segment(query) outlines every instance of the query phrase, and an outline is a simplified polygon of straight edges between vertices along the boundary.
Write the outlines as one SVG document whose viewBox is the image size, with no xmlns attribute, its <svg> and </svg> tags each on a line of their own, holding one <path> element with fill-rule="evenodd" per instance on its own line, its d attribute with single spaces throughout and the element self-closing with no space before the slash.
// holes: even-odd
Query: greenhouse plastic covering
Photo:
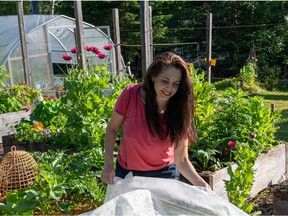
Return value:
<svg viewBox="0 0 288 216">
<path fill-rule="evenodd" d="M 1 29 L 0 30 L 0 65 L 2 65 L 5 61 L 13 47 L 19 43 L 20 37 L 18 24 L 18 20 L 17 16 L 0 16 Z M 25 25 L 26 33 L 27 34 L 37 27 L 40 26 L 50 20 L 54 18 L 54 16 L 52 15 L 31 15 L 27 16 L 24 16 L 24 21 Z"/>
<path fill-rule="evenodd" d="M 176 180 L 158 178 L 142 177 L 130 177 L 132 176 L 122 179 L 115 177 L 115 185 L 108 185 L 105 201 L 103 205 L 94 210 L 81 214 L 81 216 L 86 216 L 99 215 L 103 216 L 120 215 L 126 216 L 139 215 L 147 216 L 158 215 L 219 215 L 223 216 L 228 215 L 234 216 L 247 215 L 247 214 L 229 202 L 221 198 L 211 190 L 202 187 L 192 186 Z"/>
<path fill-rule="evenodd" d="M 63 15 L 24 15 L 24 21 L 26 40 L 29 62 L 29 71 L 32 87 L 44 89 L 49 89 L 55 86 L 57 79 L 63 77 L 67 72 L 67 66 L 77 64 L 77 54 L 71 52 L 71 49 L 76 47 L 75 36 L 74 32 L 76 27 L 74 19 Z M 12 74 L 12 79 L 8 81 L 13 85 L 24 81 L 24 73 L 18 21 L 18 16 L 0 16 L 1 29 L 0 30 L 0 65 L 5 65 L 8 73 Z M 84 22 L 83 27 L 84 42 L 85 46 L 94 46 L 110 58 L 100 59 L 93 52 L 85 52 L 86 59 L 91 66 L 102 64 L 107 64 L 110 72 L 114 71 L 115 67 L 115 50 L 106 50 L 102 47 L 107 44 L 113 44 L 110 37 L 110 31 L 109 26 L 105 26 L 97 27 Z M 74 58 L 70 61 L 65 61 L 62 57 L 63 54 L 72 56 Z"/>
</svg>

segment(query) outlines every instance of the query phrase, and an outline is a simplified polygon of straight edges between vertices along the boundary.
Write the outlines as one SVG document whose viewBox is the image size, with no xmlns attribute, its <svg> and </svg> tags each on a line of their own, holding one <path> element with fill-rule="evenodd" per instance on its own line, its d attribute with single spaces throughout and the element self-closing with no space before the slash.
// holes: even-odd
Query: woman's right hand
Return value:
<svg viewBox="0 0 288 216">
<path fill-rule="evenodd" d="M 104 164 L 104 167 L 101 173 L 101 178 L 102 182 L 106 183 L 107 184 L 114 184 L 115 170 L 113 165 L 108 165 Z"/>
</svg>

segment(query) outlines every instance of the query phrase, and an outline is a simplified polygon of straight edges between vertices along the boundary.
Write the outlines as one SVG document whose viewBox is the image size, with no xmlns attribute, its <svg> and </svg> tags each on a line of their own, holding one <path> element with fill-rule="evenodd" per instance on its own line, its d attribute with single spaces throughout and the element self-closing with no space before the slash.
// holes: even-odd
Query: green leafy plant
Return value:
<svg viewBox="0 0 288 216">
<path fill-rule="evenodd" d="M 31 143 L 37 143 L 41 141 L 53 144 L 58 142 L 61 143 L 61 135 L 65 129 L 65 124 L 67 119 L 61 112 L 63 108 L 60 99 L 56 98 L 53 96 L 44 95 L 43 100 L 37 104 L 31 115 L 29 120 L 23 120 L 15 127 L 16 131 L 14 136 L 20 141 L 28 141 Z"/>
<path fill-rule="evenodd" d="M 204 79 L 204 73 L 200 73 L 192 67 L 190 67 L 191 75 L 194 85 L 194 90 L 196 103 L 195 110 L 195 119 L 198 135 L 198 141 L 190 150 L 190 154 L 191 160 L 198 171 L 216 171 L 227 166 L 227 162 L 234 162 L 235 158 L 231 156 L 231 150 L 226 146 L 229 140 L 236 140 L 239 142 L 246 142 L 249 132 L 257 133 L 257 138 L 261 145 L 258 152 L 267 151 L 277 144 L 274 137 L 274 133 L 278 130 L 274 122 L 281 117 L 281 112 L 276 112 L 272 113 L 269 107 L 265 106 L 262 97 L 255 96 L 251 97 L 239 88 L 227 88 L 221 91 L 215 91 L 214 85 L 207 83 Z"/>
<path fill-rule="evenodd" d="M 256 160 L 261 152 L 261 145 L 257 139 L 253 137 L 248 142 L 244 143 L 238 143 L 233 150 L 233 154 L 235 159 L 236 168 L 233 172 L 232 163 L 228 163 L 227 169 L 230 179 L 225 181 L 225 186 L 229 200 L 232 203 L 247 213 L 251 212 L 253 208 L 253 203 L 246 203 L 246 201 L 250 196 L 250 192 L 252 188 L 254 180 L 254 170 L 253 166 L 254 166 Z"/>
<path fill-rule="evenodd" d="M 63 113 L 67 118 L 66 130 L 64 135 L 67 139 L 69 148 L 77 149 L 98 148 L 100 152 L 103 148 L 104 138 L 106 127 L 113 110 L 117 98 L 120 94 L 123 88 L 131 82 L 127 79 L 124 79 L 124 81 L 120 82 L 116 78 L 112 84 L 112 75 L 107 70 L 107 65 L 92 67 L 91 67 L 88 73 L 80 70 L 71 70 L 64 82 L 64 86 L 68 93 L 62 97 L 61 101 L 64 105 Z M 107 92 L 111 92 L 108 95 Z"/>
<path fill-rule="evenodd" d="M 97 164 L 97 158 L 95 155 L 94 148 L 89 150 L 71 154 L 68 154 L 63 151 L 56 152 L 50 151 L 43 153 L 34 153 L 33 155 L 38 163 L 40 172 L 39 176 L 34 183 L 30 185 L 26 188 L 21 190 L 13 191 L 7 193 L 7 198 L 5 202 L 0 202 L 0 215 L 33 215 L 36 210 L 38 214 L 66 214 L 74 210 L 79 203 L 90 203 L 93 208 L 101 205 L 104 201 L 106 190 L 105 185 L 99 180 L 98 175 L 95 171 L 95 164 Z"/>
<path fill-rule="evenodd" d="M 253 85 L 255 83 L 256 75 L 256 65 L 255 61 L 251 61 L 250 59 L 248 60 L 247 60 L 245 64 L 240 70 L 239 76 L 242 81 L 250 85 Z"/>
<path fill-rule="evenodd" d="M 8 193 L 8 196 L 5 203 L 0 203 L 0 211 L 1 215 L 32 215 L 35 209 L 36 200 L 35 198 L 36 196 L 35 191 L 31 190 L 27 190 L 25 191 L 12 191 Z"/>
<path fill-rule="evenodd" d="M 7 70 L 5 66 L 3 65 L 1 66 L 0 67 L 0 83 L 1 87 L 5 87 L 6 86 L 5 81 L 7 78 L 11 78 L 10 74 L 6 74 L 5 71 Z"/>
<path fill-rule="evenodd" d="M 5 80 L 10 77 L 9 75 L 4 73 L 6 69 L 3 65 L 0 70 L 0 85 L 2 85 L 2 88 L 0 88 L 0 114 L 3 113 L 18 111 L 26 109 L 30 109 L 35 104 L 37 100 L 39 100 L 41 95 L 40 91 L 37 90 L 29 86 L 28 86 L 24 83 L 20 84 L 16 84 L 12 86 L 5 84 Z"/>
<path fill-rule="evenodd" d="M 205 82 L 203 73 L 197 73 L 197 71 L 190 67 L 192 76 L 194 83 L 194 90 L 196 102 L 195 113 L 195 120 L 198 133 L 198 141 L 190 150 L 190 154 L 191 160 L 198 171 L 216 171 L 226 166 L 231 180 L 224 182 L 230 203 L 231 202 L 249 214 L 253 208 L 253 204 L 246 204 L 245 200 L 249 197 L 252 187 L 254 179 L 254 173 L 253 166 L 258 156 L 263 152 L 267 151 L 277 144 L 274 137 L 274 133 L 278 130 L 274 123 L 281 117 L 281 112 L 271 112 L 270 108 L 265 105 L 262 97 L 255 96 L 251 97 L 238 87 L 234 88 L 227 88 L 221 91 L 215 92 L 213 85 L 209 85 Z"/>
<path fill-rule="evenodd" d="M 67 92 L 60 100 L 49 96 L 44 96 L 43 100 L 36 106 L 34 111 L 31 115 L 29 120 L 22 120 L 16 128 L 15 136 L 20 142 L 25 140 L 35 144 L 42 142 L 49 143 L 65 149 L 75 150 L 80 151 L 90 149 L 94 149 L 95 154 L 97 171 L 102 169 L 104 162 L 104 140 L 106 127 L 111 116 L 117 98 L 125 87 L 133 82 L 129 78 L 124 76 L 124 81 L 120 81 L 116 78 L 112 81 L 111 73 L 108 72 L 106 64 L 101 66 L 91 67 L 88 72 L 74 68 L 68 71 L 67 76 L 64 81 L 64 85 Z"/>
</svg>

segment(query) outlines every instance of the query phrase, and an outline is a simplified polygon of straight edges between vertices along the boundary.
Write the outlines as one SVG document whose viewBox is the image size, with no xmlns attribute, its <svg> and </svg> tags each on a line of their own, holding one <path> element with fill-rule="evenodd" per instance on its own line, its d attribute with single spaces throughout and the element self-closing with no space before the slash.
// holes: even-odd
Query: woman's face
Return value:
<svg viewBox="0 0 288 216">
<path fill-rule="evenodd" d="M 181 79 L 181 71 L 178 69 L 172 66 L 163 69 L 161 73 L 157 76 L 156 77 L 152 77 L 152 81 L 154 82 L 154 86 L 156 94 L 156 99 L 158 103 L 161 102 L 166 102 L 177 92 Z"/>
</svg>

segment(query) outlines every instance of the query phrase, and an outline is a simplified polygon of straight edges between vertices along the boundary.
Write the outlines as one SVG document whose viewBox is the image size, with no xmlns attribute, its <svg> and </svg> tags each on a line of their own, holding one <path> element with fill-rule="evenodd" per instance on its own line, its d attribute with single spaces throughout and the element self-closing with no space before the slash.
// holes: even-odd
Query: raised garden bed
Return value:
<svg viewBox="0 0 288 216">
<path fill-rule="evenodd" d="M 266 153 L 261 154 L 256 161 L 254 166 L 255 172 L 255 181 L 252 188 L 251 193 L 251 197 L 255 196 L 262 190 L 267 187 L 280 182 L 284 181 L 287 177 L 288 161 L 287 157 L 288 153 L 288 148 L 287 144 L 279 144 L 278 146 L 270 150 Z M 227 172 L 227 167 L 213 173 L 208 173 L 210 174 L 205 173 L 201 174 L 206 179 L 210 186 L 212 190 L 224 199 L 228 200 L 227 193 L 225 189 L 225 185 L 224 180 L 229 180 L 229 176 Z M 234 169 L 237 168 L 235 164 Z"/>
<path fill-rule="evenodd" d="M 31 110 L 24 110 L 20 111 L 12 112 L 0 114 L 0 160 L 5 153 L 2 137 L 11 134 L 13 134 L 12 126 L 13 126 L 19 123 L 23 118 L 25 119 L 29 118 L 30 114 L 31 114 Z"/>
<path fill-rule="evenodd" d="M 4 136 L 8 135 L 13 132 L 11 128 L 11 126 L 13 126 L 19 123 L 23 118 L 25 119 L 29 118 L 30 114 L 31 114 L 31 110 L 25 111 L 27 110 L 21 110 L 23 111 L 12 112 L 0 114 L 0 143 L 3 143 L 2 138 L 2 136 Z"/>
</svg>

